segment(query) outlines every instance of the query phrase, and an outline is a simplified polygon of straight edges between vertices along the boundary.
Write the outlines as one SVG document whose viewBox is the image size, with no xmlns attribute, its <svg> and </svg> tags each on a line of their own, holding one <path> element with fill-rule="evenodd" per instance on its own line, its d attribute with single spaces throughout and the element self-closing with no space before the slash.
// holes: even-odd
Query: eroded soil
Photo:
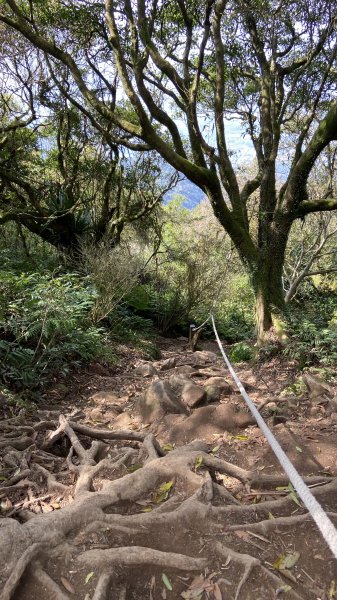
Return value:
<svg viewBox="0 0 337 600">
<path fill-rule="evenodd" d="M 330 599 L 336 597 L 337 562 L 295 493 L 288 486 L 288 481 L 260 430 L 255 425 L 241 426 L 245 419 L 250 418 L 239 393 L 231 382 L 215 344 L 210 342 L 203 347 L 219 355 L 216 359 L 196 368 L 191 379 L 202 387 L 209 375 L 225 376 L 231 387 L 217 402 L 227 419 L 226 426 L 211 417 L 207 422 L 193 410 L 195 417 L 170 413 L 152 424 L 145 423 L 137 412 L 138 398 L 155 379 L 167 379 L 184 364 L 191 364 L 191 355 L 184 340 L 160 340 L 162 356 L 153 376 L 138 375 L 135 368 L 144 361 L 127 349 L 119 368 L 109 369 L 98 364 L 74 374 L 69 381 L 57 383 L 48 393 L 43 404 L 19 410 L 5 405 L 2 409 L 0 448 L 2 467 L 0 484 L 1 516 L 0 521 L 1 599 L 31 600 L 35 599 L 142 600 L 178 599 L 253 600 L 275 598 Z M 294 381 L 296 375 L 292 364 L 273 362 L 252 368 L 242 365 L 236 369 L 251 397 L 261 412 L 284 449 L 332 520 L 337 525 L 337 416 L 325 398 L 282 396 L 280 392 Z M 160 372 L 161 362 L 176 357 L 176 368 Z M 337 380 L 330 383 L 331 389 L 337 390 Z M 282 555 L 290 566 L 283 566 Z"/>
</svg>

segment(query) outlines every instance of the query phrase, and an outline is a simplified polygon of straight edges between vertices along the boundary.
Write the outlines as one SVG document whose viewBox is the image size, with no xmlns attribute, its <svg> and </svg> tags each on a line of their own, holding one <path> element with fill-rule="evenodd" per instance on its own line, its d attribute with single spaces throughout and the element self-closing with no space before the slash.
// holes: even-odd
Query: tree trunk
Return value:
<svg viewBox="0 0 337 600">
<path fill-rule="evenodd" d="M 268 341 L 275 338 L 284 340 L 286 336 L 280 318 L 285 312 L 286 308 L 282 283 L 282 275 L 283 261 L 277 260 L 277 256 L 270 252 L 268 257 L 264 253 L 264 260 L 260 260 L 258 265 L 252 276 L 252 281 L 256 302 L 256 319 L 257 345 L 261 346 Z"/>
</svg>

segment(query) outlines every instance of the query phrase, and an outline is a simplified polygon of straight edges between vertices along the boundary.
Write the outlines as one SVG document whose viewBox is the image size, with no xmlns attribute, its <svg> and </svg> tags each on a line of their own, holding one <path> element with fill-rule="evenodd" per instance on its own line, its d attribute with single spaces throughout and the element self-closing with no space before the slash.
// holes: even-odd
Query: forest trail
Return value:
<svg viewBox="0 0 337 600">
<path fill-rule="evenodd" d="M 19 410 L 1 406 L 0 437 L 1 477 L 0 481 L 1 519 L 1 600 L 65 599 L 98 600 L 159 600 L 163 598 L 199 600 L 264 600 L 271 597 L 330 600 L 336 597 L 337 563 L 290 486 L 266 440 L 251 418 L 224 365 L 215 342 L 203 342 L 201 351 L 193 353 L 187 348 L 187 339 L 160 339 L 161 359 L 147 362 L 126 347 L 119 366 L 110 370 L 99 364 L 73 374 L 71 381 L 55 383 L 44 403 Z M 337 521 L 337 413 L 331 411 L 333 400 L 303 393 L 301 397 L 280 393 L 295 380 L 293 365 L 275 360 L 267 364 L 236 368 L 241 380 L 287 454 L 336 525 Z M 326 391 L 332 396 L 336 391 L 331 384 Z"/>
</svg>

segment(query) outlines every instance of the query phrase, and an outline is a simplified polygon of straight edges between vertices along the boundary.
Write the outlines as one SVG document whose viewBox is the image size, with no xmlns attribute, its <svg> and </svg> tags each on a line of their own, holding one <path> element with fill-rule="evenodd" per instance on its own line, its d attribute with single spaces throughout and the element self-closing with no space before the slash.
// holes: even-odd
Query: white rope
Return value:
<svg viewBox="0 0 337 600">
<path fill-rule="evenodd" d="M 296 469 L 291 462 L 267 425 L 247 393 L 226 355 L 217 332 L 213 315 L 211 315 L 212 323 L 216 339 L 222 355 L 231 375 L 239 389 L 244 399 L 255 419 L 258 425 L 264 434 L 278 460 L 308 511 L 315 522 L 322 535 L 336 559 L 337 557 L 337 530 L 309 489 Z"/>
<path fill-rule="evenodd" d="M 192 328 L 193 328 L 193 332 L 195 332 L 199 330 L 204 327 L 204 326 L 212 317 L 212 315 L 207 316 L 209 317 L 199 326 L 197 327 L 194 325 L 189 326 Z"/>
</svg>

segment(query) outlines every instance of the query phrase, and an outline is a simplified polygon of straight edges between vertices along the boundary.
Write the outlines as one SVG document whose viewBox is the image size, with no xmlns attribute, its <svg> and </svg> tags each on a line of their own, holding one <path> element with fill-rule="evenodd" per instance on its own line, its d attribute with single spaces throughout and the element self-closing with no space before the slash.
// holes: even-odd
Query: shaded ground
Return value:
<svg viewBox="0 0 337 600">
<path fill-rule="evenodd" d="M 153 376 L 136 374 L 141 359 L 127 350 L 119 368 L 109 370 L 97 364 L 50 389 L 44 404 L 19 411 L 2 407 L 0 450 L 2 465 L 0 484 L 1 517 L 0 521 L 1 599 L 40 600 L 75 598 L 89 600 L 158 600 L 164 598 L 261 600 L 278 597 L 327 600 L 336 597 L 337 563 L 298 499 L 287 487 L 288 482 L 263 436 L 255 425 L 244 426 L 250 418 L 233 384 L 214 404 L 193 410 L 190 414 L 168 414 L 153 423 L 146 423 L 137 410 L 140 395 L 157 378 L 167 380 L 193 359 L 184 340 L 161 340 L 162 357 Z M 237 369 L 253 400 L 258 405 L 281 444 L 335 524 L 337 520 L 337 418 L 329 403 L 305 396 L 281 398 L 280 392 L 295 379 L 292 365 L 274 362 L 252 370 L 244 367 Z M 210 375 L 229 378 L 219 357 L 197 366 L 190 378 L 202 388 Z M 166 371 L 159 370 L 166 358 L 176 358 L 176 367 Z M 217 353 L 216 344 L 208 343 L 205 348 Z M 282 554 L 288 562 L 288 569 L 282 562 Z"/>
</svg>

